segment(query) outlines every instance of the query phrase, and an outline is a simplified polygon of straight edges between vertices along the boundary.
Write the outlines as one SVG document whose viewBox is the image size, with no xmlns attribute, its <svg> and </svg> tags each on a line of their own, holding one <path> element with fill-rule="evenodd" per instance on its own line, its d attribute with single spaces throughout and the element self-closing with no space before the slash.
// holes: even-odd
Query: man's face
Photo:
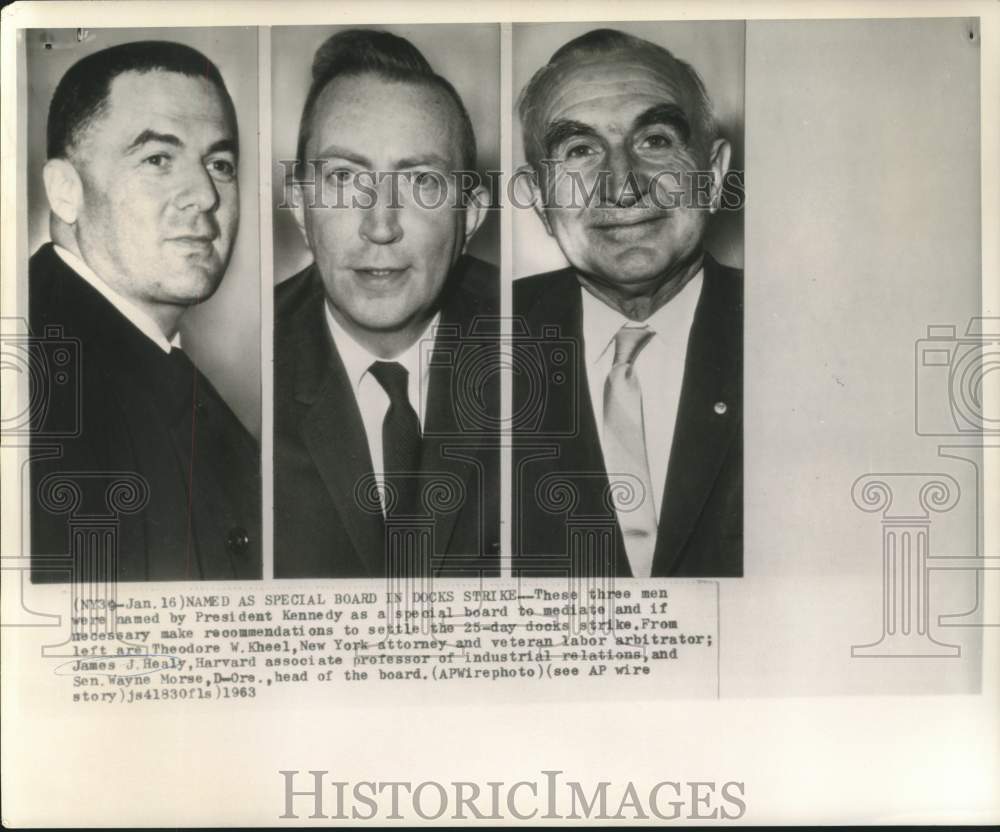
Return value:
<svg viewBox="0 0 1000 832">
<path fill-rule="evenodd" d="M 317 179 L 322 176 L 322 191 L 300 192 L 300 221 L 322 277 L 333 314 L 349 333 L 367 343 L 411 331 L 417 333 L 432 314 L 450 268 L 461 253 L 465 238 L 477 225 L 470 212 L 455 209 L 453 171 L 460 167 L 459 120 L 454 104 L 443 92 L 424 85 L 394 82 L 368 74 L 336 79 L 321 94 L 314 111 L 311 134 L 306 149 L 307 159 L 323 163 L 314 167 Z"/>
<path fill-rule="evenodd" d="M 707 202 L 700 207 L 692 204 L 694 171 L 714 170 L 720 183 L 728 161 L 728 145 L 700 136 L 698 114 L 691 90 L 669 70 L 626 55 L 611 55 L 579 63 L 559 76 L 543 104 L 541 124 L 544 159 L 553 160 L 541 184 L 539 212 L 549 233 L 556 238 L 565 256 L 576 269 L 597 283 L 624 294 L 644 294 L 684 270 L 698 257 L 707 219 Z"/>
<path fill-rule="evenodd" d="M 85 133 L 71 157 L 82 184 L 82 202 L 77 216 L 76 235 L 83 259 L 107 282 L 127 296 L 147 304 L 185 306 L 205 300 L 216 290 L 226 270 L 238 224 L 238 194 L 235 126 L 230 121 L 220 93 L 209 80 L 155 70 L 147 73 L 126 72 L 113 79 L 105 111 Z"/>
</svg>

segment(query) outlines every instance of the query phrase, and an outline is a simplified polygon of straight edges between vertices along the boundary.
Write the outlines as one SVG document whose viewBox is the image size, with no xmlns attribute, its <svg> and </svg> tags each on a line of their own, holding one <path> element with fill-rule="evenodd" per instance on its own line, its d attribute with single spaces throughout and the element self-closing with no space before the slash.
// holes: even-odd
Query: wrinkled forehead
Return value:
<svg viewBox="0 0 1000 832">
<path fill-rule="evenodd" d="M 690 82 L 674 63 L 624 51 L 578 59 L 557 69 L 542 94 L 539 109 L 539 124 L 543 128 L 558 119 L 605 114 L 626 114 L 631 110 L 640 111 L 656 104 L 676 104 L 693 119 L 696 99 Z"/>
</svg>

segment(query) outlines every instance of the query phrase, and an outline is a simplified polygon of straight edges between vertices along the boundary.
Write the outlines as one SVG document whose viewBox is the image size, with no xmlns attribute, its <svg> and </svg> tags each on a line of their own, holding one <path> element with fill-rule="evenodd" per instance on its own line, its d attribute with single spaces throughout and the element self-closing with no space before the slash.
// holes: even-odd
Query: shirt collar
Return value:
<svg viewBox="0 0 1000 832">
<path fill-rule="evenodd" d="M 157 345 L 160 349 L 169 354 L 172 348 L 181 348 L 180 332 L 175 333 L 172 339 L 168 340 L 154 319 L 136 304 L 114 289 L 97 275 L 80 256 L 59 245 L 54 244 L 54 250 L 64 263 L 97 291 L 110 303 L 138 330 Z"/>
<path fill-rule="evenodd" d="M 390 361 L 399 363 L 408 371 L 410 379 L 420 379 L 420 390 L 425 389 L 430 361 L 422 360 L 421 345 L 439 322 L 440 313 L 437 313 L 414 343 L 401 354 L 388 359 L 375 355 L 355 340 L 336 320 L 332 314 L 329 303 L 324 301 L 324 309 L 327 325 L 356 396 L 362 381 L 375 361 Z"/>
<path fill-rule="evenodd" d="M 671 331 L 685 320 L 693 316 L 693 311 L 699 297 L 703 280 L 703 269 L 700 269 L 676 296 L 662 306 L 646 321 L 638 322 L 631 320 L 618 310 L 611 307 L 582 286 L 584 346 L 587 365 L 592 366 L 600 362 L 613 345 L 616 333 L 625 325 L 651 328 L 655 336 Z"/>
</svg>

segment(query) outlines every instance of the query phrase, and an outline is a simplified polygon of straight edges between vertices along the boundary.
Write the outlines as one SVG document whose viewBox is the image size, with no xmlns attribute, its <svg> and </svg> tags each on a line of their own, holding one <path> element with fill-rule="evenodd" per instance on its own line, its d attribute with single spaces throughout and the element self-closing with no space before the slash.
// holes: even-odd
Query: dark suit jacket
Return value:
<svg viewBox="0 0 1000 832">
<path fill-rule="evenodd" d="M 498 281 L 496 268 L 464 256 L 450 274 L 440 301 L 441 318 L 432 353 L 424 426 L 421 471 L 415 475 L 423 495 L 422 514 L 413 522 L 385 521 L 370 485 L 373 467 L 357 401 L 325 320 L 325 295 L 319 271 L 313 266 L 277 286 L 275 309 L 275 544 L 275 577 L 377 577 L 402 574 L 461 576 L 498 573 L 499 542 L 499 468 Z M 408 565 L 392 555 L 401 547 L 420 550 Z"/>
<path fill-rule="evenodd" d="M 29 316 L 34 345 L 32 384 L 31 540 L 33 581 L 62 582 L 69 579 L 71 562 L 78 579 L 117 577 L 121 581 L 261 578 L 259 453 L 257 445 L 204 375 L 182 356 L 169 357 L 77 274 L 46 243 L 29 262 Z"/>
<path fill-rule="evenodd" d="M 631 576 L 621 533 L 608 492 L 608 481 L 587 382 L 582 327 L 582 290 L 572 268 L 518 280 L 514 285 L 515 331 L 513 517 L 514 574 Z M 679 407 L 662 503 L 652 573 L 654 577 L 742 576 L 742 272 L 722 266 L 706 255 L 703 286 L 690 333 Z"/>
</svg>

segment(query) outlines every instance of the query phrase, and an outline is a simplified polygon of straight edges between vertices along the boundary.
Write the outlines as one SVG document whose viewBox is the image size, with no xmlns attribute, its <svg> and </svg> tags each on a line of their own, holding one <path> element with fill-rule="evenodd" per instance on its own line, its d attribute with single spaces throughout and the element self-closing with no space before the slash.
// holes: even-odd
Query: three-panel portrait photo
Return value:
<svg viewBox="0 0 1000 832">
<path fill-rule="evenodd" d="M 32 579 L 59 583 L 97 574 L 123 581 L 241 580 L 267 578 L 740 577 L 743 569 L 742 377 L 743 23 L 517 25 L 511 42 L 515 94 L 502 101 L 498 24 L 273 27 L 268 79 L 261 74 L 256 29 L 39 31 L 29 38 L 29 318 L 35 336 L 70 339 L 74 363 L 68 384 L 35 379 L 30 473 Z M 85 520 L 100 513 L 116 517 L 114 540 L 100 538 Z M 513 224 L 508 263 L 500 255 L 503 216 Z M 259 91 L 269 81 L 269 119 L 260 113 Z"/>
<path fill-rule="evenodd" d="M 993 0 L 819 2 L 435 0 L 18 3 L 0 9 L 0 377 L 0 722 L 1 824 L 15 828 L 447 824 L 847 824 L 996 819 L 1000 526 L 995 509 L 1000 461 L 1000 5 Z"/>
</svg>

